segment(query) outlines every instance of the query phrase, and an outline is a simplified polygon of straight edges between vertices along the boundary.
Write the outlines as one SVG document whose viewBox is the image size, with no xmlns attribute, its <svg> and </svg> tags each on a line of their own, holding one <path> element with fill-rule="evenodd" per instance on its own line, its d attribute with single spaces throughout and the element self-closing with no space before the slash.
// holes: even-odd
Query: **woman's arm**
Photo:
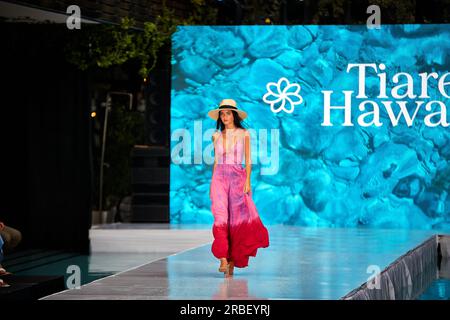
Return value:
<svg viewBox="0 0 450 320">
<path fill-rule="evenodd" d="M 214 171 L 216 167 L 217 161 L 217 157 L 216 150 L 215 141 L 218 135 L 216 134 L 218 133 L 215 133 L 212 135 L 212 139 L 214 147 L 214 158 L 213 171 L 212 171 L 214 175 Z"/>
<path fill-rule="evenodd" d="M 217 159 L 215 147 L 215 142 L 216 134 L 213 134 L 212 137 L 212 139 L 214 147 L 214 162 L 212 171 L 212 175 L 214 175 L 215 167 L 216 169 Z M 211 179 L 210 190 L 210 197 L 211 197 L 212 181 Z"/>
<path fill-rule="evenodd" d="M 247 129 L 245 132 L 244 138 L 245 144 L 244 142 L 245 148 L 245 161 L 246 177 L 246 181 L 244 185 L 244 193 L 250 192 L 251 190 L 250 179 L 251 181 L 251 147 L 250 149 L 251 143 L 250 134 Z"/>
</svg>

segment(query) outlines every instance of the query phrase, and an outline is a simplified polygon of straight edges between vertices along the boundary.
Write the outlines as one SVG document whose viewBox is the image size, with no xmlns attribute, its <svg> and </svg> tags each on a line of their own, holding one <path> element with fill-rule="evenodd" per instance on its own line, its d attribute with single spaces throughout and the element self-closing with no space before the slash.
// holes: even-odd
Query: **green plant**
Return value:
<svg viewBox="0 0 450 320">
<path fill-rule="evenodd" d="M 163 16 L 159 16 L 155 22 L 144 22 L 144 31 L 138 31 L 134 29 L 135 21 L 127 17 L 122 19 L 120 25 L 116 26 L 107 25 L 97 26 L 90 26 L 87 31 L 79 36 L 67 46 L 66 51 L 68 61 L 78 66 L 82 71 L 92 67 L 108 68 L 117 65 L 121 65 L 131 59 L 138 59 L 140 62 L 140 68 L 139 73 L 144 79 L 154 67 L 156 63 L 159 50 L 170 37 L 174 27 L 171 23 L 169 17 Z"/>
<path fill-rule="evenodd" d="M 179 24 L 186 25 L 206 24 L 205 25 L 211 24 L 215 24 L 217 20 L 217 16 L 218 10 L 209 6 L 207 0 L 191 0 L 191 4 L 192 12 L 191 10 L 190 15 L 187 19 L 181 20 Z"/>
<path fill-rule="evenodd" d="M 81 32 L 74 35 L 71 42 L 65 48 L 66 56 L 68 61 L 78 66 L 82 71 L 92 67 L 108 68 L 112 66 L 120 65 L 132 59 L 137 59 L 140 63 L 139 75 L 144 79 L 155 66 L 157 61 L 159 50 L 170 40 L 171 36 L 176 30 L 177 25 L 195 24 L 201 22 L 214 22 L 217 14 L 217 10 L 208 10 L 207 4 L 205 0 L 191 0 L 192 6 L 192 10 L 190 16 L 185 19 L 176 18 L 173 11 L 167 8 L 163 2 L 161 14 L 156 17 L 155 21 L 148 21 L 143 23 L 143 30 L 137 29 L 135 20 L 128 17 L 122 18 L 119 25 L 94 25 L 84 27 Z"/>
</svg>

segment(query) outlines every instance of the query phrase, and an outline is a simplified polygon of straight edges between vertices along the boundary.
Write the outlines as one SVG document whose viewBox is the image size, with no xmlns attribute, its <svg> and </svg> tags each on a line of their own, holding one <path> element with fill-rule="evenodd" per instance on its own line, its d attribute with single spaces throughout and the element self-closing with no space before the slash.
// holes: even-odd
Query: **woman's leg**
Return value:
<svg viewBox="0 0 450 320">
<path fill-rule="evenodd" d="M 240 173 L 233 176 L 232 186 L 230 192 L 229 200 L 230 228 L 230 250 L 233 263 L 233 267 L 243 268 L 248 266 L 249 256 L 256 256 L 257 248 L 268 247 L 268 233 L 266 229 L 262 224 L 257 210 L 251 198 L 251 193 L 244 193 L 244 186 L 246 179 L 246 174 L 245 170 L 237 169 Z"/>
<path fill-rule="evenodd" d="M 211 250 L 215 257 L 221 260 L 221 265 L 219 269 L 220 272 L 226 272 L 229 247 L 228 224 L 228 187 L 226 181 L 222 177 L 219 172 L 216 172 L 212 180 L 211 197 L 212 203 L 211 208 L 214 218 L 213 233 L 214 239 Z"/>
</svg>

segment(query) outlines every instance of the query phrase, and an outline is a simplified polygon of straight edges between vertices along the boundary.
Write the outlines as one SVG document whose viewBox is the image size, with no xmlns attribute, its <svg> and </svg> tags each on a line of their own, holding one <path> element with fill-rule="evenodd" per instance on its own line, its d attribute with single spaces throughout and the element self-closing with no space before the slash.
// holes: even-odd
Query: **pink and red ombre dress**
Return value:
<svg viewBox="0 0 450 320">
<path fill-rule="evenodd" d="M 228 134 L 225 140 L 223 134 L 217 133 L 214 141 L 215 157 L 217 163 L 212 177 L 211 196 L 212 203 L 211 208 L 214 217 L 213 232 L 214 239 L 211 250 L 214 256 L 219 259 L 224 257 L 233 260 L 236 267 L 244 268 L 248 266 L 249 256 L 256 256 L 258 248 L 265 248 L 269 246 L 269 239 L 268 232 L 261 220 L 252 198 L 252 192 L 244 193 L 244 187 L 246 179 L 246 170 L 242 164 L 245 150 L 245 136 L 249 136 L 249 131 L 237 127 L 232 135 Z M 223 146 L 226 139 L 227 146 Z"/>
</svg>

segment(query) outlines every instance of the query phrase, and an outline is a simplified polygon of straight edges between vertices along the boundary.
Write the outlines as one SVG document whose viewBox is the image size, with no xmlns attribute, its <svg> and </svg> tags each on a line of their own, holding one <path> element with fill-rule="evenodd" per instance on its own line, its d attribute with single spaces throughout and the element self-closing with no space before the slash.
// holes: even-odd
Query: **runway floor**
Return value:
<svg viewBox="0 0 450 320">
<path fill-rule="evenodd" d="M 121 300 L 176 299 L 202 300 L 219 299 L 339 299 L 369 279 L 373 272 L 368 272 L 369 267 L 382 270 L 403 254 L 419 245 L 437 232 L 432 230 L 356 229 L 345 229 L 311 228 L 279 225 L 269 226 L 270 247 L 259 250 L 257 256 L 250 258 L 249 268 L 235 269 L 235 277 L 226 279 L 218 270 L 219 261 L 212 256 L 211 249 L 212 234 L 207 226 L 157 227 L 150 225 L 117 225 L 103 230 L 110 232 L 116 230 L 127 231 L 128 235 L 140 232 L 151 234 L 166 229 L 165 238 L 161 238 L 159 243 L 147 244 L 134 238 L 134 245 L 128 246 L 122 241 L 122 250 L 131 251 L 151 247 L 162 252 L 166 252 L 165 246 L 171 246 L 172 251 L 176 251 L 171 241 L 172 235 L 181 234 L 187 235 L 187 241 L 183 243 L 183 237 L 178 236 L 178 251 L 136 267 L 95 281 L 85 285 L 78 289 L 68 290 L 43 298 L 47 300 L 76 300 L 117 299 Z M 113 250 L 114 246 L 105 246 L 102 250 Z"/>
</svg>

